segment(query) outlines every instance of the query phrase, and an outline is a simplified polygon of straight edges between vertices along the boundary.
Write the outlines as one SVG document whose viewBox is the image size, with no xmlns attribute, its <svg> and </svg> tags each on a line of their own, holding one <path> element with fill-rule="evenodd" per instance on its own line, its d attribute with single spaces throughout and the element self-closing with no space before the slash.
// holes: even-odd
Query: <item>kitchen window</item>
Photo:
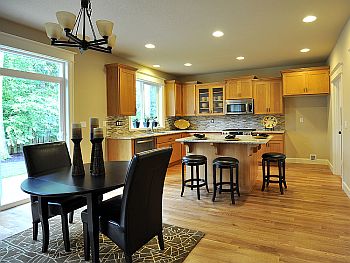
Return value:
<svg viewBox="0 0 350 263">
<path fill-rule="evenodd" d="M 156 127 L 164 127 L 163 101 L 163 85 L 160 83 L 153 82 L 149 80 L 139 78 L 144 75 L 138 73 L 136 83 L 136 116 L 132 116 L 130 119 L 130 129 L 145 129 L 150 128 L 156 124 Z"/>
</svg>

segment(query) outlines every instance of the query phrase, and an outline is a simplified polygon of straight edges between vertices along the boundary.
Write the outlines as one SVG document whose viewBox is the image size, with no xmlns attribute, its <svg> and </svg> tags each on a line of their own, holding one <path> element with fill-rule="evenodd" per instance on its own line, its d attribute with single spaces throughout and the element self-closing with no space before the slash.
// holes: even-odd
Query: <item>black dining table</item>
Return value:
<svg viewBox="0 0 350 263">
<path fill-rule="evenodd" d="M 97 211 L 98 207 L 99 197 L 102 194 L 118 188 L 124 186 L 125 179 L 129 163 L 128 161 L 111 161 L 105 163 L 105 174 L 93 176 L 90 173 L 90 164 L 84 164 L 85 176 L 72 176 L 72 166 L 62 168 L 48 172 L 37 177 L 29 177 L 21 183 L 21 189 L 27 193 L 38 197 L 39 209 L 39 216 L 41 221 L 43 242 L 42 247 L 42 252 L 47 252 L 49 241 L 48 206 L 48 201 L 47 197 L 60 197 L 76 195 L 81 195 L 86 196 L 87 200 L 88 222 L 88 230 L 90 239 L 92 258 L 92 262 L 99 262 L 99 217 Z"/>
</svg>

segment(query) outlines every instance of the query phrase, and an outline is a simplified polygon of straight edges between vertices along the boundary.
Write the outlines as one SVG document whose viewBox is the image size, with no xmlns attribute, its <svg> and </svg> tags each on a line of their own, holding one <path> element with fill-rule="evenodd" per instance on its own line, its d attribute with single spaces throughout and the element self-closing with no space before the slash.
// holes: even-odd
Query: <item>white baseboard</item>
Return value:
<svg viewBox="0 0 350 263">
<path fill-rule="evenodd" d="M 350 188 L 343 180 L 342 184 L 342 188 L 345 193 L 346 193 L 349 198 L 350 198 Z"/>
<path fill-rule="evenodd" d="M 308 164 L 312 164 L 325 165 L 329 166 L 331 165 L 329 161 L 330 160 L 324 159 L 320 159 L 312 160 L 305 158 L 286 158 L 286 162 L 289 163 L 295 163 Z"/>
</svg>

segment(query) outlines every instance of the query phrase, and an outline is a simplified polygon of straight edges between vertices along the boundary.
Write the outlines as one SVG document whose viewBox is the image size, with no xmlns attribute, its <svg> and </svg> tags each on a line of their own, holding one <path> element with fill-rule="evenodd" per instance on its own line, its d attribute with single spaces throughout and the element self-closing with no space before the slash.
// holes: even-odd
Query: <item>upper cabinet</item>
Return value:
<svg viewBox="0 0 350 263">
<path fill-rule="evenodd" d="M 253 93 L 254 95 L 254 114 L 282 114 L 283 112 L 282 86 L 281 79 L 279 78 L 268 78 L 264 79 L 255 80 L 254 83 Z"/>
<path fill-rule="evenodd" d="M 190 82 L 186 82 L 182 84 L 182 116 L 192 116 L 196 115 L 196 84 L 198 84 L 198 82 L 197 81 L 194 81 Z"/>
<path fill-rule="evenodd" d="M 137 69 L 126 65 L 118 64 L 105 64 L 106 69 L 107 85 L 107 115 L 112 116 L 118 115 L 122 115 L 129 116 L 136 115 L 136 73 Z"/>
<path fill-rule="evenodd" d="M 254 76 L 247 76 L 245 77 L 235 78 L 227 80 L 225 80 L 225 90 L 226 100 L 239 99 L 252 98 L 253 96 L 253 82 Z"/>
<path fill-rule="evenodd" d="M 329 94 L 329 67 L 315 67 L 313 68 L 305 68 L 288 70 L 282 71 L 283 85 L 283 96 L 302 95 Z"/>
<path fill-rule="evenodd" d="M 182 114 L 182 84 L 177 82 L 174 80 L 166 80 L 165 83 L 165 87 L 166 107 L 166 116 L 181 116 Z"/>
<path fill-rule="evenodd" d="M 196 103 L 197 111 L 197 115 L 224 115 L 224 102 L 225 98 L 224 85 L 223 83 L 208 83 L 206 84 L 200 84 L 196 85 L 196 97 L 197 101 Z"/>
</svg>

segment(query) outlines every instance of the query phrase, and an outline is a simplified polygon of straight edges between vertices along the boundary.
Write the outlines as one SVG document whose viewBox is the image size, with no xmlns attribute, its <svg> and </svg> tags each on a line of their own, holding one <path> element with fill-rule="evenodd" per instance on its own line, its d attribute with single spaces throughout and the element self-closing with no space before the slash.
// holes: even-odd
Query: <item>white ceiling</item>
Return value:
<svg viewBox="0 0 350 263">
<path fill-rule="evenodd" d="M 106 19 L 113 21 L 115 25 L 114 31 L 117 36 L 117 45 L 113 53 L 143 65 L 152 67 L 153 64 L 161 64 L 160 70 L 169 73 L 180 75 L 196 74 L 237 70 L 319 62 L 325 61 L 329 55 L 343 27 L 350 16 L 350 0 L 91 0 L 93 11 L 93 20 Z M 44 31 L 43 23 L 48 22 L 56 22 L 55 12 L 61 10 L 69 11 L 77 14 L 80 7 L 80 0 L 0 0 L 0 17 Z M 302 22 L 303 17 L 311 14 L 317 16 L 316 22 L 308 24 Z M 211 36 L 214 30 L 221 30 L 226 34 L 218 39 Z M 157 47 L 151 50 L 144 47 L 146 43 L 154 43 Z M 311 49 L 310 53 L 300 53 L 299 50 L 306 47 Z M 236 60 L 236 56 L 245 56 L 245 61 Z M 184 67 L 185 62 L 193 63 L 193 67 Z"/>
</svg>

